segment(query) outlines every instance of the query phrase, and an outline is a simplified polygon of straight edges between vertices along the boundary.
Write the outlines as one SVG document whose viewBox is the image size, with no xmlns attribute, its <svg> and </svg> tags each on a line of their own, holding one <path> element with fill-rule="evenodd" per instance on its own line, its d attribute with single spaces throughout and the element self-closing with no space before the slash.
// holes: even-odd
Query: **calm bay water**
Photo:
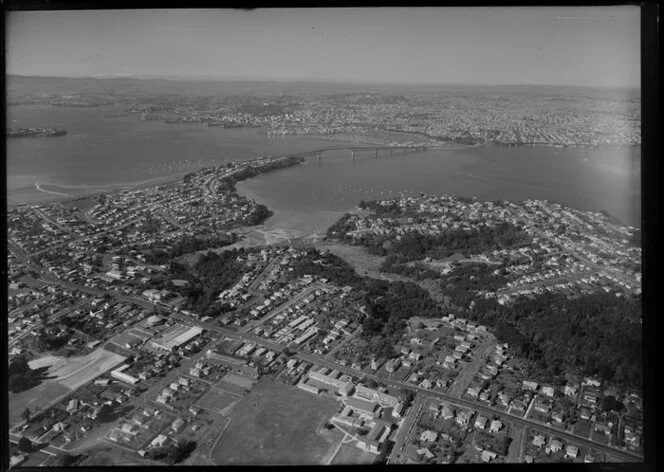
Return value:
<svg viewBox="0 0 664 472">
<path fill-rule="evenodd" d="M 354 207 L 359 201 L 422 193 L 448 194 L 494 200 L 550 199 L 580 209 L 605 210 L 625 224 L 640 226 L 641 197 L 640 184 L 640 149 L 621 148 L 599 149 L 484 146 L 459 150 L 430 150 L 419 153 L 397 154 L 381 153 L 376 160 L 372 153 L 358 153 L 353 162 L 349 151 L 327 152 L 321 160 L 309 159 L 304 165 L 267 174 L 239 184 L 238 191 L 268 205 L 276 213 L 266 224 L 267 228 L 298 229 L 305 234 L 322 231 L 344 211 Z M 8 108 L 7 122 L 10 127 L 44 126 L 66 128 L 70 135 L 61 138 L 13 139 L 8 141 L 7 163 L 9 202 L 34 201 L 36 183 L 61 185 L 63 189 L 134 183 L 228 161 L 249 159 L 262 155 L 279 155 L 338 145 L 334 142 L 298 137 L 270 139 L 260 130 L 207 128 L 200 125 L 169 125 L 156 122 L 142 122 L 134 115 L 123 115 L 119 107 L 80 109 L 23 106 Z"/>
<path fill-rule="evenodd" d="M 62 191 L 108 186 L 129 185 L 235 160 L 247 160 L 263 155 L 277 155 L 310 150 L 330 146 L 328 141 L 294 137 L 280 138 L 268 138 L 264 130 L 207 128 L 200 124 L 169 124 L 140 121 L 137 115 L 124 112 L 121 107 L 86 108 L 82 109 L 40 106 L 16 106 L 7 109 L 7 126 L 15 128 L 24 127 L 45 127 L 62 128 L 68 131 L 68 136 L 53 138 L 14 138 L 7 141 L 7 166 L 9 203 L 32 200 L 41 193 L 35 189 L 35 183 L 61 186 Z"/>
</svg>

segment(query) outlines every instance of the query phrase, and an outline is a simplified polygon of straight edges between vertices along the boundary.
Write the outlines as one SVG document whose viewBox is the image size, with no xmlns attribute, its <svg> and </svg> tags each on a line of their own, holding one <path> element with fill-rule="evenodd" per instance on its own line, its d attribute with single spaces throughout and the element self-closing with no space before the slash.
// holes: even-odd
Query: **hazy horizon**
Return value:
<svg viewBox="0 0 664 472">
<path fill-rule="evenodd" d="M 640 9 L 630 5 L 605 7 L 555 7 L 351 8 L 224 10 L 110 10 L 7 12 L 7 74 L 26 76 L 88 78 L 124 77 L 139 78 L 145 76 L 183 80 L 230 80 L 437 85 L 518 85 L 608 88 L 640 88 Z"/>
<path fill-rule="evenodd" d="M 237 82 L 241 81 L 248 82 L 305 83 L 374 85 L 433 86 L 491 87 L 526 87 L 559 88 L 564 87 L 575 88 L 620 89 L 636 90 L 640 89 L 640 84 L 635 86 L 589 85 L 566 85 L 543 83 L 474 83 L 450 82 L 404 82 L 373 80 L 349 79 L 309 78 L 272 78 L 213 75 L 190 76 L 178 75 L 155 75 L 143 74 L 121 75 L 76 76 L 58 75 L 37 75 L 7 74 L 8 77 L 53 79 L 96 79 L 101 80 L 116 79 L 184 81 L 219 82 Z"/>
</svg>

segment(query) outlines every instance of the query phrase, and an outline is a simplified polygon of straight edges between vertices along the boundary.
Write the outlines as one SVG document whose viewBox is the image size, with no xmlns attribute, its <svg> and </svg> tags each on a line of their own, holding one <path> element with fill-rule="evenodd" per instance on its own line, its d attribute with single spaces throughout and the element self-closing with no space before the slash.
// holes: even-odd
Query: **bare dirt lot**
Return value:
<svg viewBox="0 0 664 472">
<path fill-rule="evenodd" d="M 84 356 L 67 358 L 56 356 L 47 356 L 33 360 L 29 362 L 30 367 L 34 369 L 46 366 L 50 366 L 48 374 L 56 378 L 46 381 L 46 383 L 57 383 L 70 390 L 75 389 L 104 373 L 123 362 L 126 358 L 120 355 L 100 348 Z"/>
</svg>

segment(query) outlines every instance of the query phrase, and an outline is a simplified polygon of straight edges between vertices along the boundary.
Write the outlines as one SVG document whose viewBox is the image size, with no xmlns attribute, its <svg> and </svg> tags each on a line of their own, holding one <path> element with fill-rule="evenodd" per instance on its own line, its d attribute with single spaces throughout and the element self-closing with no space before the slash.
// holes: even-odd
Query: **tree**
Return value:
<svg viewBox="0 0 664 472">
<path fill-rule="evenodd" d="M 114 420 L 113 415 L 114 411 L 112 407 L 105 403 L 104 403 L 99 410 L 97 416 L 100 422 L 104 423 Z"/>
<path fill-rule="evenodd" d="M 377 382 L 370 378 L 368 378 L 365 383 L 367 387 L 372 388 L 374 389 L 378 387 L 378 386 Z"/>
<path fill-rule="evenodd" d="M 29 422 L 31 417 L 31 413 L 30 409 L 26 407 L 24 411 L 22 412 L 21 416 L 26 422 L 27 423 Z"/>
<path fill-rule="evenodd" d="M 608 395 L 601 398 L 600 402 L 600 406 L 602 410 L 607 412 L 610 411 L 620 412 L 623 408 L 625 406 L 612 395 Z"/>
<path fill-rule="evenodd" d="M 32 443 L 29 439 L 25 437 L 21 437 L 18 442 L 18 449 L 22 452 L 28 453 L 32 452 L 34 448 Z"/>
<path fill-rule="evenodd" d="M 74 464 L 81 456 L 79 455 L 73 455 L 66 453 L 57 456 L 53 465 L 60 467 L 68 467 Z"/>
<path fill-rule="evenodd" d="M 413 391 L 409 389 L 405 388 L 402 388 L 401 391 L 405 398 L 405 403 L 406 405 L 410 403 L 414 400 L 415 395 Z"/>
</svg>

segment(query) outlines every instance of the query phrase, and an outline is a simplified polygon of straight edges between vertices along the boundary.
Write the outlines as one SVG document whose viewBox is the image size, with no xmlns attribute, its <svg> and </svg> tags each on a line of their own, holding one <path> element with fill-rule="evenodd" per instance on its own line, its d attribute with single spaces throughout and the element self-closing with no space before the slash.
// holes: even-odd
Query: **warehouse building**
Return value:
<svg viewBox="0 0 664 472">
<path fill-rule="evenodd" d="M 159 337 L 152 340 L 151 342 L 153 346 L 171 352 L 186 343 L 200 335 L 203 331 L 203 329 L 199 327 L 191 327 L 178 323 L 164 331 Z"/>
</svg>

